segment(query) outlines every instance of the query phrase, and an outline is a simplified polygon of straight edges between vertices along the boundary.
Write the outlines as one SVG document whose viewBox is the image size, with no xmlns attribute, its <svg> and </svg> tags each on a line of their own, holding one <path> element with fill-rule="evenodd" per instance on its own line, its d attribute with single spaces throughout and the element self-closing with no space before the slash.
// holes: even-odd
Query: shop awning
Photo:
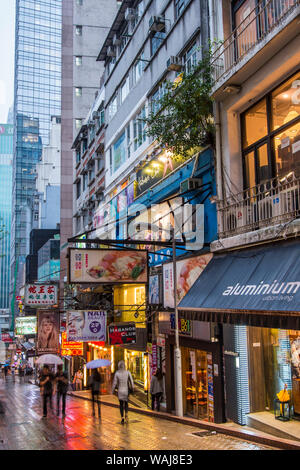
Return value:
<svg viewBox="0 0 300 470">
<path fill-rule="evenodd" d="M 22 342 L 22 346 L 27 350 L 33 349 L 34 348 L 34 344 L 28 342 L 24 342 L 23 344 Z"/>
<path fill-rule="evenodd" d="M 233 252 L 215 256 L 202 273 L 186 295 L 179 304 L 180 316 L 203 321 L 226 323 L 243 324 L 264 327 L 300 329 L 300 242 L 290 242 Z"/>
</svg>

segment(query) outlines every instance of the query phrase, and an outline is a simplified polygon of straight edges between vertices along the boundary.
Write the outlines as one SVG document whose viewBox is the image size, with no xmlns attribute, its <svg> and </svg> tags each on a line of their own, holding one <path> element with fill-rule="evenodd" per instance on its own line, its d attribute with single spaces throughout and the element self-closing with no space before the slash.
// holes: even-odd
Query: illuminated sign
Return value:
<svg viewBox="0 0 300 470">
<path fill-rule="evenodd" d="M 62 333 L 61 354 L 63 356 L 82 356 L 83 354 L 83 343 L 81 342 L 67 341 L 67 334 L 68 333 L 64 332 Z"/>
<path fill-rule="evenodd" d="M 37 317 L 33 316 L 28 316 L 30 317 L 17 317 L 15 321 L 15 334 L 16 336 L 27 335 L 31 335 L 31 334 L 35 335 L 37 332 Z"/>
</svg>

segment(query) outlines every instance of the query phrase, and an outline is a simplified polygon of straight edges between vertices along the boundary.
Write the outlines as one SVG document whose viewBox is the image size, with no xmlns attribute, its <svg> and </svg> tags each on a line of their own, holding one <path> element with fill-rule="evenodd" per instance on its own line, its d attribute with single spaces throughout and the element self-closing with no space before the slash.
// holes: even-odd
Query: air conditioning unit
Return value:
<svg viewBox="0 0 300 470">
<path fill-rule="evenodd" d="M 107 56 L 112 57 L 116 57 L 116 50 L 114 46 L 108 46 L 107 51 Z"/>
<path fill-rule="evenodd" d="M 149 23 L 149 30 L 153 32 L 160 32 L 164 31 L 165 27 L 165 21 L 164 17 L 158 16 L 154 16 L 150 18 Z"/>
<path fill-rule="evenodd" d="M 180 183 L 180 193 L 184 193 L 192 190 L 197 189 L 202 186 L 203 182 L 204 181 L 200 178 L 188 178 Z"/>
<path fill-rule="evenodd" d="M 137 14 L 136 16 L 136 10 L 132 8 L 127 8 L 125 12 L 125 19 L 126 21 L 130 21 L 136 18 Z"/>
<path fill-rule="evenodd" d="M 280 215 L 280 196 L 277 194 L 273 196 L 267 196 L 262 199 L 258 201 L 258 217 L 259 225 L 262 226 L 266 225 L 273 217 Z"/>
<path fill-rule="evenodd" d="M 182 61 L 181 57 L 177 56 L 171 56 L 167 61 L 167 69 L 170 71 L 181 71 L 182 69 Z"/>
<path fill-rule="evenodd" d="M 251 205 L 230 207 L 224 214 L 224 228 L 223 226 L 224 231 L 233 231 L 247 226 L 248 225 L 253 223 L 255 219 L 255 205 Z"/>
<path fill-rule="evenodd" d="M 300 197 L 300 190 L 298 185 L 291 185 L 286 188 L 282 189 L 279 193 L 280 201 L 280 215 L 286 215 L 292 213 L 296 211 L 299 211 Z"/>
<path fill-rule="evenodd" d="M 113 44 L 114 46 L 118 46 L 122 44 L 121 43 L 122 41 L 120 36 L 116 34 L 115 34 L 113 38 Z"/>
</svg>

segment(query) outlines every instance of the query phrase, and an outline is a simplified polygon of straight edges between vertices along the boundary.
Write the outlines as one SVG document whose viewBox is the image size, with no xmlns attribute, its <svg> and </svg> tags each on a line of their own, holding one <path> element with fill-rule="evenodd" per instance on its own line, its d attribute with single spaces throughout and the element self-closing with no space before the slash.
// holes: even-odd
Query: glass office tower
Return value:
<svg viewBox="0 0 300 470">
<path fill-rule="evenodd" d="M 13 125 L 5 124 L 0 124 L 0 309 L 9 309 L 9 283 L 10 261 L 10 242 L 11 220 L 12 188 L 12 168 L 13 146 Z"/>
<path fill-rule="evenodd" d="M 51 116 L 60 116 L 61 112 L 61 38 L 62 0 L 16 0 L 15 78 L 14 123 L 13 180 L 12 203 L 11 256 L 11 276 L 10 289 L 11 299 L 19 295 L 19 290 L 24 283 L 24 269 L 26 256 L 29 252 L 29 240 L 30 232 L 34 225 L 34 216 L 35 164 L 41 159 L 42 148 L 49 143 L 49 135 Z"/>
</svg>

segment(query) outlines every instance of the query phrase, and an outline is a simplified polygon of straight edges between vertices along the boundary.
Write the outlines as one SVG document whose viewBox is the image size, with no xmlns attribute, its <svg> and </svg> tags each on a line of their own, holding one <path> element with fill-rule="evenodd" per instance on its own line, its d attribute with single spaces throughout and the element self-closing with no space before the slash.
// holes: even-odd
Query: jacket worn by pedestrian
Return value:
<svg viewBox="0 0 300 470">
<path fill-rule="evenodd" d="M 128 381 L 130 384 L 132 392 L 134 389 L 134 384 L 132 376 L 130 372 L 125 369 L 126 368 L 122 369 L 119 368 L 117 372 L 115 374 L 112 386 L 112 393 L 114 393 L 115 389 L 118 388 L 118 399 L 122 401 L 128 401 L 129 390 Z"/>
<path fill-rule="evenodd" d="M 57 385 L 57 392 L 62 394 L 66 394 L 68 390 L 68 377 L 66 372 L 62 372 L 64 373 L 57 373 L 55 376 L 56 381 Z"/>
<path fill-rule="evenodd" d="M 163 393 L 163 381 L 158 379 L 156 376 L 153 376 L 151 381 L 150 390 L 150 394 L 154 395 L 159 393 Z"/>
</svg>

